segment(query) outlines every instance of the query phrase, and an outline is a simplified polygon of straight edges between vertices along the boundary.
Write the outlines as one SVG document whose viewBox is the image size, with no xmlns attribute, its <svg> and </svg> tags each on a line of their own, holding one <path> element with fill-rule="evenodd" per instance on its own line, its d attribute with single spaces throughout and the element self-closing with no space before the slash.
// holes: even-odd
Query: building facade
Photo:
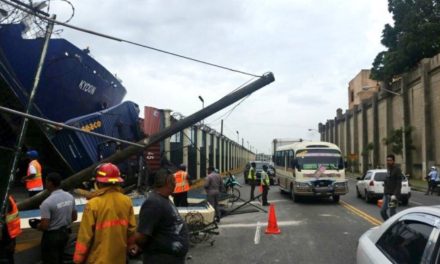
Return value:
<svg viewBox="0 0 440 264">
<path fill-rule="evenodd" d="M 407 138 L 405 146 L 400 149 L 407 149 L 396 155 L 396 161 L 406 173 L 415 178 L 421 178 L 427 174 L 430 166 L 440 166 L 440 144 L 435 139 L 440 138 L 440 54 L 432 58 L 422 60 L 417 68 L 410 72 L 405 73 L 389 87 L 385 90 L 380 88 L 369 97 L 359 98 L 359 103 L 355 104 L 353 99 L 353 106 L 344 112 L 341 108 L 337 110 L 336 117 L 319 124 L 319 129 L 321 140 L 335 143 L 340 147 L 349 164 L 349 169 L 360 172 L 364 172 L 370 168 L 385 167 L 386 155 L 395 152 L 392 144 L 385 144 L 389 141 L 399 139 L 399 129 L 406 131 L 405 136 Z M 402 142 L 402 135 L 399 142 Z"/>
</svg>

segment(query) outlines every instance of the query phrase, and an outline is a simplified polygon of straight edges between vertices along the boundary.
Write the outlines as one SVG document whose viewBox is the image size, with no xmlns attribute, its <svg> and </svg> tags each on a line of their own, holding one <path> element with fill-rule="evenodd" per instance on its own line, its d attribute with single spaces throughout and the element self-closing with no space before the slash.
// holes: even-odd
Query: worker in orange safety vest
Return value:
<svg viewBox="0 0 440 264">
<path fill-rule="evenodd" d="M 35 150 L 29 150 L 31 151 L 27 151 L 26 155 L 30 160 L 29 165 L 28 163 L 27 174 L 22 179 L 23 182 L 25 182 L 26 188 L 28 192 L 29 197 L 31 197 L 42 191 L 43 191 L 42 168 L 39 162 L 38 163 L 38 159 L 39 153 Z"/>
<path fill-rule="evenodd" d="M 91 263 L 98 264 L 103 263 L 125 264 L 127 259 L 127 253 L 137 254 L 138 248 L 134 241 L 134 237 L 136 229 L 136 223 L 132 203 L 130 198 L 122 193 L 122 188 L 118 185 L 124 181 L 120 176 L 120 171 L 116 165 L 109 163 L 105 163 L 98 166 L 95 173 L 95 188 L 97 189 L 86 205 L 83 214 L 78 234 L 73 261 L 76 263 Z"/>
<path fill-rule="evenodd" d="M 190 188 L 189 180 L 189 176 L 187 172 L 186 171 L 186 166 L 185 164 L 181 164 L 178 171 L 174 173 L 175 183 L 176 183 L 175 188 L 173 194 L 172 193 L 174 203 L 176 207 L 186 207 L 188 206 L 188 202 L 187 198 L 188 196 L 188 192 Z"/>
<path fill-rule="evenodd" d="M 7 201 L 6 214 L 2 217 L 1 221 L 0 248 L 0 263 L 14 263 L 14 256 L 16 241 L 16 237 L 20 235 L 22 232 L 20 225 L 20 220 L 17 206 L 13 198 L 10 194 Z"/>
</svg>

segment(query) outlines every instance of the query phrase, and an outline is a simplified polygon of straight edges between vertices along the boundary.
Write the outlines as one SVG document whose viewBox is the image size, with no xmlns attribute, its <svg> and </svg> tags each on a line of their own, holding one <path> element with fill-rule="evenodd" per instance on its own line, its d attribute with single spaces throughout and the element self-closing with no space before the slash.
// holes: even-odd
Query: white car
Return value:
<svg viewBox="0 0 440 264">
<path fill-rule="evenodd" d="M 429 207 L 414 207 L 398 213 L 379 226 L 372 228 L 364 233 L 360 238 L 358 244 L 356 258 L 358 264 L 371 264 L 376 263 L 380 264 L 397 263 L 440 263 L 440 252 L 438 246 L 440 230 L 440 206 L 431 206 Z"/>
<path fill-rule="evenodd" d="M 374 169 L 367 171 L 363 178 L 357 178 L 357 182 L 356 187 L 357 197 L 364 198 L 366 202 L 370 202 L 374 199 L 379 199 L 383 197 L 384 187 L 384 181 L 387 175 L 387 169 Z M 411 193 L 411 188 L 409 185 L 408 179 L 402 174 L 402 181 L 401 194 L 399 199 L 402 204 L 407 206 Z"/>
</svg>

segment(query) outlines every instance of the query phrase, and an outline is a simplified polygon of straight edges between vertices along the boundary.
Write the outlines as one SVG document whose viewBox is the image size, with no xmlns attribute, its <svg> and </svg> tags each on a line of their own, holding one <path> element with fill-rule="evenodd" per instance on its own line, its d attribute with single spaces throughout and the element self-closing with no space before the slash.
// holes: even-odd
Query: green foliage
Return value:
<svg viewBox="0 0 440 264">
<path fill-rule="evenodd" d="M 395 154 L 396 155 L 402 155 L 403 151 L 403 149 L 402 128 L 398 128 L 400 129 L 395 129 L 391 131 L 391 135 L 389 138 L 385 138 L 383 139 L 383 143 L 388 146 L 391 146 L 391 152 Z M 411 136 L 413 129 L 412 127 L 407 127 L 405 130 L 405 139 L 407 152 L 410 150 L 415 149 Z"/>
<path fill-rule="evenodd" d="M 371 142 L 367 144 L 364 148 L 361 154 L 365 156 L 368 155 L 369 155 L 370 152 L 374 150 L 375 147 L 373 143 Z"/>
<path fill-rule="evenodd" d="M 394 25 L 386 24 L 383 30 L 381 43 L 389 49 L 379 53 L 374 60 L 370 78 L 376 80 L 383 81 L 389 84 L 395 76 L 409 70 L 417 64 L 421 59 L 432 57 L 440 52 L 440 0 L 388 0 L 388 10 L 393 15 Z"/>
</svg>

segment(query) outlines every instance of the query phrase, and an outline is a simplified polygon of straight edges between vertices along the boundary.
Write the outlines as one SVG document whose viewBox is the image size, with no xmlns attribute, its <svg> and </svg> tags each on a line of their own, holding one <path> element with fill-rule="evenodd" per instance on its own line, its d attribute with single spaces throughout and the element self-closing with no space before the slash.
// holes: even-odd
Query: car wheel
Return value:
<svg viewBox="0 0 440 264">
<path fill-rule="evenodd" d="M 356 187 L 357 198 L 361 198 L 361 192 L 360 194 L 359 190 L 357 186 Z"/>
<path fill-rule="evenodd" d="M 365 189 L 365 200 L 368 204 L 369 203 L 371 202 L 371 198 L 369 196 L 367 191 Z"/>
<path fill-rule="evenodd" d="M 339 203 L 340 199 L 340 195 L 333 195 L 332 199 L 333 197 L 333 202 L 335 203 Z"/>
</svg>

